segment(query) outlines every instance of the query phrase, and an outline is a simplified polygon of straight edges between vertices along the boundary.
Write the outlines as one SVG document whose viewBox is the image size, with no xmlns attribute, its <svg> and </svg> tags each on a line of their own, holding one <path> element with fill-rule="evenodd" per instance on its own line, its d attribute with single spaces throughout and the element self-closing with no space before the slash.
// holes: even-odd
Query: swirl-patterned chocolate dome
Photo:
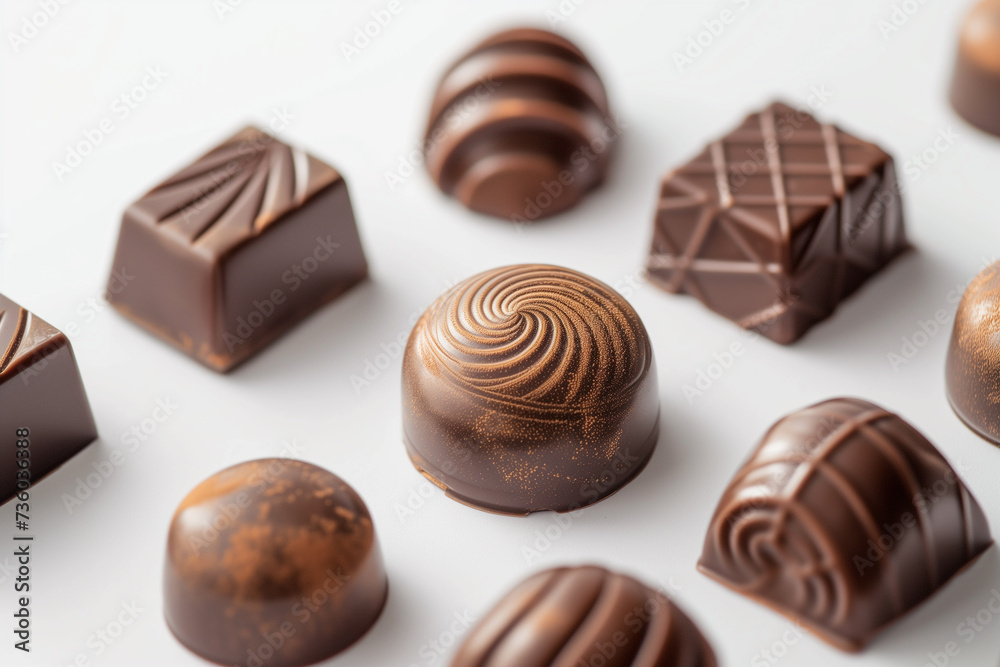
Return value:
<svg viewBox="0 0 1000 667">
<path fill-rule="evenodd" d="M 404 439 L 415 466 L 457 500 L 488 511 L 520 515 L 541 510 L 569 511 L 602 499 L 630 481 L 647 462 L 657 442 L 659 408 L 654 360 L 646 331 L 637 314 L 615 290 L 583 274 L 565 268 L 543 265 L 517 265 L 486 271 L 457 285 L 434 303 L 419 320 L 409 338 L 403 364 Z"/>
<path fill-rule="evenodd" d="M 706 537 L 699 569 L 728 586 L 800 621 L 838 648 L 858 651 L 878 632 L 931 595 L 993 543 L 983 511 L 945 459 L 927 439 L 898 416 L 861 399 L 833 399 L 793 413 L 775 423 L 722 496 Z"/>
<path fill-rule="evenodd" d="M 607 95 L 601 79 L 585 55 L 569 41 L 550 32 L 534 29 L 514 29 L 494 35 L 463 56 L 442 78 L 433 103 L 425 141 L 425 159 L 429 173 L 442 190 L 476 211 L 522 223 L 552 215 L 575 205 L 586 192 L 603 182 L 613 145 L 621 131 L 611 119 Z"/>
</svg>

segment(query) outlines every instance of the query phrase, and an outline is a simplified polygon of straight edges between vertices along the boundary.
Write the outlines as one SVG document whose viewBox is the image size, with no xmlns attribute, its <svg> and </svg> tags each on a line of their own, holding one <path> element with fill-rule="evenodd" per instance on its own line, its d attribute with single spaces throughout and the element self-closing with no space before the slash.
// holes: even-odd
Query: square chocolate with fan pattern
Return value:
<svg viewBox="0 0 1000 667">
<path fill-rule="evenodd" d="M 107 297 L 111 304 L 130 319 L 216 371 L 227 371 L 260 350 L 291 327 L 365 278 L 367 266 L 345 181 L 336 170 L 316 158 L 251 126 L 242 130 L 140 198 L 124 214 Z"/>
<path fill-rule="evenodd" d="M 669 292 L 690 294 L 701 300 L 708 308 L 779 343 L 792 343 L 833 313 L 838 304 L 909 247 L 904 230 L 901 199 L 893 159 L 879 147 L 780 102 L 747 117 L 739 127 L 663 179 L 648 266 L 650 280 Z"/>
<path fill-rule="evenodd" d="M 65 463 L 98 437 L 96 426 L 69 337 L 27 309 L 0 293 L 0 430 L 0 504 L 7 502 Z"/>
</svg>

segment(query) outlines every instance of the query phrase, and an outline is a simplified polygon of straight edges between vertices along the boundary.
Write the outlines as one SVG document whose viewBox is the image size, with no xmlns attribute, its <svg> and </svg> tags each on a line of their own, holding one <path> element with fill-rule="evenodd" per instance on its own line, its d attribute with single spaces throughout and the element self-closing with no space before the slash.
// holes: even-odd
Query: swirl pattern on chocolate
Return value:
<svg viewBox="0 0 1000 667">
<path fill-rule="evenodd" d="M 726 490 L 712 520 L 698 568 L 713 578 L 804 623 L 836 647 L 859 651 L 875 634 L 935 592 L 993 542 L 982 510 L 942 455 L 918 431 L 897 416 L 873 404 L 858 399 L 834 399 L 791 414 L 774 425 Z"/>
<path fill-rule="evenodd" d="M 984 269 L 968 286 L 961 300 L 955 317 L 946 364 L 946 382 L 948 398 L 956 414 L 975 432 L 992 443 L 1000 445 L 1000 261 Z"/>
<path fill-rule="evenodd" d="M 652 349 L 640 318 L 624 299 L 608 286 L 573 270 L 544 265 L 517 265 L 484 272 L 454 287 L 425 312 L 411 333 L 404 360 L 404 432 L 410 454 L 418 468 L 458 499 L 484 509 L 516 515 L 549 508 L 564 511 L 597 501 L 626 483 L 642 468 L 655 446 L 659 411 Z"/>
<path fill-rule="evenodd" d="M 580 273 L 548 266 L 524 267 L 514 266 L 487 272 L 465 282 L 443 298 L 431 316 L 421 321 L 428 352 L 456 385 L 484 397 L 500 400 L 522 408 L 544 411 L 554 405 L 561 416 L 566 410 L 587 411 L 607 401 L 615 403 L 627 402 L 648 370 L 652 351 L 645 336 L 634 335 L 643 328 L 640 319 L 618 294 Z"/>
<path fill-rule="evenodd" d="M 520 222 L 541 218 L 569 208 L 604 179 L 613 143 L 619 132 L 611 121 L 606 91 L 594 67 L 577 47 L 557 34 L 535 29 L 514 29 L 492 36 L 461 58 L 442 78 L 432 105 L 425 141 L 426 164 L 431 176 L 442 190 L 476 211 Z"/>
<path fill-rule="evenodd" d="M 513 589 L 486 614 L 459 649 L 451 667 L 572 667 L 601 664 L 605 667 L 715 667 L 717 663 L 712 649 L 694 622 L 662 593 L 631 577 L 593 566 L 553 568 L 531 576 Z"/>
</svg>

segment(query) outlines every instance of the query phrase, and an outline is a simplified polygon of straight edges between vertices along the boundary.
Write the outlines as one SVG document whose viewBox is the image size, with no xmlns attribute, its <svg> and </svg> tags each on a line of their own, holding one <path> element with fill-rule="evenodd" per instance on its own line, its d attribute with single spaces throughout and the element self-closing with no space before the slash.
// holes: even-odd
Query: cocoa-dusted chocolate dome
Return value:
<svg viewBox="0 0 1000 667">
<path fill-rule="evenodd" d="M 522 223 L 555 214 L 575 205 L 586 192 L 603 182 L 611 151 L 621 130 L 611 121 L 606 89 L 591 63 L 573 43 L 553 33 L 535 29 L 512 29 L 491 37 L 467 53 L 443 76 L 433 102 L 425 142 L 425 155 L 428 172 L 442 190 L 476 211 Z"/>
<path fill-rule="evenodd" d="M 403 419 L 405 444 L 415 466 L 456 500 L 489 511 L 522 516 L 539 510 L 571 511 L 614 493 L 637 475 L 651 456 L 657 441 L 659 408 L 653 352 L 644 326 L 631 306 L 609 286 L 576 271 L 549 265 L 515 265 L 487 271 L 462 282 L 437 300 L 421 317 L 410 336 L 403 360 Z"/>
<path fill-rule="evenodd" d="M 232 466 L 203 481 L 184 499 L 174 515 L 168 538 L 164 583 L 165 614 L 168 625 L 179 641 L 195 653 L 220 664 L 263 664 L 273 667 L 291 667 L 319 662 L 347 648 L 375 623 L 387 599 L 387 581 L 371 518 L 361 498 L 343 480 L 321 468 L 297 460 L 263 459 Z"/>
<path fill-rule="evenodd" d="M 984 269 L 968 286 L 960 302 L 955 319 L 946 362 L 946 382 L 948 398 L 957 415 L 974 431 L 994 444 L 1000 445 L 1000 261 Z"/>
</svg>

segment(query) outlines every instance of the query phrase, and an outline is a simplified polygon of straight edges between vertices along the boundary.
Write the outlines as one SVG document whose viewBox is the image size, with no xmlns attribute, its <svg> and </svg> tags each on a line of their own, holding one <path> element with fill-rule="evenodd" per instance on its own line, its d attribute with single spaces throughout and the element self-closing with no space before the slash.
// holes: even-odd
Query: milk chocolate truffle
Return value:
<svg viewBox="0 0 1000 667">
<path fill-rule="evenodd" d="M 796 341 L 817 323 L 831 316 L 839 304 L 909 247 L 904 230 L 901 199 L 893 159 L 878 147 L 779 102 L 746 118 L 740 126 L 721 139 L 710 143 L 696 158 L 667 175 L 661 186 L 648 267 L 650 281 L 669 292 L 690 294 L 721 315 L 776 342 L 786 344 Z"/>
<path fill-rule="evenodd" d="M 982 508 L 940 453 L 926 438 L 898 416 L 863 400 L 838 398 L 803 409 L 780 420 L 769 431 L 726 490 L 711 521 L 698 569 L 734 590 L 771 607 L 806 626 L 838 648 L 852 652 L 862 649 L 876 634 L 929 597 L 976 558 L 993 542 Z"/>
<path fill-rule="evenodd" d="M 73 457 L 97 437 L 97 430 L 71 344 L 66 335 L 31 312 L 0 294 L 0 504 L 7 502 Z"/>
<path fill-rule="evenodd" d="M 433 102 L 425 142 L 425 159 L 430 175 L 442 190 L 473 210 L 520 223 L 556 214 L 576 204 L 584 194 L 604 181 L 612 146 L 620 133 L 610 114 L 606 91 L 592 64 L 574 44 L 554 33 L 533 29 L 514 29 L 492 36 L 465 55 L 443 76 Z"/>
<path fill-rule="evenodd" d="M 1000 445 L 1000 263 L 995 263 L 982 271 L 967 288 L 959 305 L 955 319 L 946 362 L 946 382 L 948 398 L 955 412 L 973 431 L 994 444 Z"/>
<path fill-rule="evenodd" d="M 958 52 L 951 88 L 951 102 L 957 112 L 973 125 L 995 135 L 1000 135 L 1000 0 L 981 0 L 968 15 L 961 30 Z"/>
<path fill-rule="evenodd" d="M 123 217 L 107 297 L 113 307 L 140 326 L 214 370 L 225 372 L 251 357 L 328 302 L 333 301 L 366 277 L 367 267 L 344 178 L 328 164 L 253 127 L 248 126 L 151 190 L 128 208 Z"/>
<path fill-rule="evenodd" d="M 232 466 L 203 481 L 184 499 L 174 515 L 168 538 L 164 588 L 166 622 L 178 640 L 193 652 L 219 664 L 288 667 L 312 664 L 341 652 L 367 632 L 379 616 L 387 598 L 387 580 L 371 517 L 358 494 L 340 478 L 318 467 L 297 460 L 263 459 Z"/>
<path fill-rule="evenodd" d="M 693 621 L 663 594 L 630 577 L 593 566 L 555 568 L 536 574 L 517 586 L 495 606 L 471 632 L 452 662 L 452 667 L 572 667 L 595 665 L 607 667 L 715 667 L 717 663 L 711 648 Z"/>
<path fill-rule="evenodd" d="M 406 447 L 416 468 L 456 500 L 486 511 L 517 516 L 543 510 L 566 512 L 599 501 L 629 483 L 648 462 L 658 439 L 659 402 L 653 353 L 644 326 L 631 306 L 612 288 L 576 271 L 548 265 L 515 265 L 487 271 L 462 282 L 442 296 L 423 314 L 409 337 L 403 360 L 403 422 Z"/>
</svg>

